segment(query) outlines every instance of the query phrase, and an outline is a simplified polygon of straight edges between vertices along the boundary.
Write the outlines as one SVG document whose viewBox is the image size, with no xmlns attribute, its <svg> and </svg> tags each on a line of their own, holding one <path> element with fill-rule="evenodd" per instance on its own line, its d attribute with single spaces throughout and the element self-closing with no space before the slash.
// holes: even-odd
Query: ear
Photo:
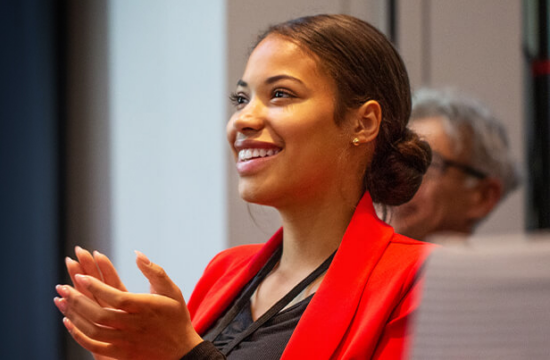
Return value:
<svg viewBox="0 0 550 360">
<path fill-rule="evenodd" d="M 470 208 L 468 212 L 468 217 L 476 222 L 483 220 L 497 205 L 502 197 L 503 188 L 502 184 L 497 178 L 488 177 L 487 178 L 479 180 L 479 183 L 473 188 L 472 200 Z"/>
<path fill-rule="evenodd" d="M 353 135 L 354 138 L 358 138 L 360 144 L 372 142 L 377 136 L 379 131 L 382 118 L 382 110 L 378 102 L 374 100 L 369 100 L 356 110 L 352 125 Z"/>
</svg>

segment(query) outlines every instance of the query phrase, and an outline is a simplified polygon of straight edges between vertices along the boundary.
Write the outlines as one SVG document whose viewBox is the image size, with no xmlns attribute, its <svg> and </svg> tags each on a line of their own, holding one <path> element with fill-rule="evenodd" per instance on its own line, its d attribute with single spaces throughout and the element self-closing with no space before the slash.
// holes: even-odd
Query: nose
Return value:
<svg viewBox="0 0 550 360">
<path fill-rule="evenodd" d="M 265 108 L 259 100 L 252 99 L 248 104 L 238 111 L 234 113 L 232 117 L 233 127 L 236 131 L 244 134 L 256 132 L 260 130 L 264 127 L 265 123 Z"/>
</svg>

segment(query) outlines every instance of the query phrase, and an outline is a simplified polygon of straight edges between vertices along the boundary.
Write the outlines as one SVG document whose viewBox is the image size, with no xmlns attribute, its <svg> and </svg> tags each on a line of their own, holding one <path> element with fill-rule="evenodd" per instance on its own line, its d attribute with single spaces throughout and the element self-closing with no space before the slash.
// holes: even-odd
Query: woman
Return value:
<svg viewBox="0 0 550 360">
<path fill-rule="evenodd" d="M 211 261 L 186 306 L 180 291 L 160 268 L 138 252 L 137 265 L 151 283 L 152 294 L 133 294 L 126 292 L 109 260 L 103 255 L 77 249 L 78 262 L 67 259 L 67 266 L 76 287 L 58 286 L 60 297 L 54 300 L 65 316 L 64 323 L 75 340 L 102 360 L 107 356 L 119 359 L 215 359 L 227 357 L 231 359 L 330 359 L 375 358 L 396 359 L 401 356 L 408 337 L 405 325 L 416 306 L 417 274 L 426 256 L 429 245 L 400 236 L 376 217 L 372 201 L 387 205 L 399 205 L 413 196 L 430 161 L 430 148 L 406 128 L 410 110 L 410 91 L 406 71 L 400 57 L 383 35 L 363 21 L 345 15 L 322 15 L 298 19 L 274 26 L 262 36 L 250 56 L 244 73 L 232 98 L 236 109 L 227 126 L 228 139 L 234 155 L 239 176 L 239 193 L 246 201 L 275 207 L 281 215 L 283 226 L 266 244 L 239 247 L 222 252 Z"/>
</svg>

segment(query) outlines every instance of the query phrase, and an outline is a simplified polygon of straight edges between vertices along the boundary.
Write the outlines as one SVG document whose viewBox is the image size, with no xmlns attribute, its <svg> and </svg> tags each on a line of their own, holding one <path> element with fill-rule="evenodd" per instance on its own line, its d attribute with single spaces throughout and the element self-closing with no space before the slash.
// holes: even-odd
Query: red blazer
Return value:
<svg viewBox="0 0 550 360">
<path fill-rule="evenodd" d="M 410 337 L 406 326 L 412 313 L 418 307 L 419 280 L 417 274 L 433 245 L 410 239 L 395 233 L 393 229 L 377 217 L 368 192 L 359 203 L 331 265 L 322 283 L 303 314 L 283 354 L 282 359 L 385 359 L 394 360 L 402 358 L 405 347 Z M 283 232 L 280 228 L 269 241 L 262 245 L 244 245 L 221 252 L 209 264 L 189 300 L 188 306 L 196 331 L 200 334 L 205 333 L 238 295 L 244 286 L 258 272 L 282 241 Z"/>
</svg>

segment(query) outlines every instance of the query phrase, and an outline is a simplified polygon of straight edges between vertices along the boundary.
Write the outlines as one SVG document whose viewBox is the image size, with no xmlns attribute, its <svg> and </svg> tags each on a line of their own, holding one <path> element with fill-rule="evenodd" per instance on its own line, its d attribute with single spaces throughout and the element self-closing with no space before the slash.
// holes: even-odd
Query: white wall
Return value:
<svg viewBox="0 0 550 360">
<path fill-rule="evenodd" d="M 70 3 L 69 59 L 68 180 L 68 255 L 72 256 L 74 245 L 100 250 L 111 257 L 129 290 L 148 293 L 148 284 L 135 266 L 134 248 L 141 251 L 161 265 L 188 296 L 207 263 L 216 253 L 226 247 L 225 99 L 225 2 L 221 0 L 202 2 L 179 1 L 117 0 L 107 1 L 91 0 Z"/>
<path fill-rule="evenodd" d="M 225 139 L 225 10 L 224 1 L 178 1 L 112 0 L 109 14 L 110 30 L 109 47 L 110 51 L 111 147 L 112 199 L 114 258 L 129 289 L 136 291 L 148 291 L 148 285 L 136 268 L 134 248 L 144 252 L 153 261 L 161 264 L 186 295 L 190 293 L 208 261 L 225 246 L 226 238 L 225 193 L 226 189 L 224 169 Z"/>
</svg>

